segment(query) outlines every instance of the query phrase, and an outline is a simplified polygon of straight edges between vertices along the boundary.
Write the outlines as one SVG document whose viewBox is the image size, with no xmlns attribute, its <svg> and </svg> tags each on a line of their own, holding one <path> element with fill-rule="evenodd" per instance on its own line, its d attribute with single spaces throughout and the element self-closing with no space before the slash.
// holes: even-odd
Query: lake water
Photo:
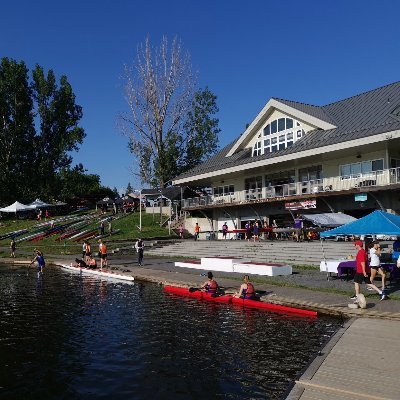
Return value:
<svg viewBox="0 0 400 400">
<path fill-rule="evenodd" d="M 224 399 L 280 399 L 320 347 L 336 330 L 341 323 L 336 319 L 324 317 L 314 319 L 296 318 L 255 310 L 246 310 L 229 305 L 206 302 L 165 294 L 160 286 L 148 283 L 130 284 L 106 281 L 61 270 L 55 267 L 48 267 L 43 277 L 38 279 L 32 268 L 28 276 L 26 267 L 0 267 L 0 399 L 114 399 L 208 399 L 212 397 Z"/>
</svg>

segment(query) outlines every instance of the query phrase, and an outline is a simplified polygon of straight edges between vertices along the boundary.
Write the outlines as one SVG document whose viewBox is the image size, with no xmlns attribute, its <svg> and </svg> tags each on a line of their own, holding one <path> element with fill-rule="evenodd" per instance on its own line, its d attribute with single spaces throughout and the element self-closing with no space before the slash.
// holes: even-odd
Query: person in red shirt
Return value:
<svg viewBox="0 0 400 400">
<path fill-rule="evenodd" d="M 361 287 L 360 285 L 364 282 L 372 289 L 379 293 L 382 301 L 388 298 L 382 291 L 370 281 L 370 270 L 368 264 L 368 256 L 366 252 L 363 247 L 363 242 L 360 240 L 356 240 L 354 243 L 357 251 L 356 260 L 356 272 L 354 277 L 355 291 L 355 296 L 351 297 L 352 300 L 357 300 L 357 296 L 361 291 Z"/>
</svg>

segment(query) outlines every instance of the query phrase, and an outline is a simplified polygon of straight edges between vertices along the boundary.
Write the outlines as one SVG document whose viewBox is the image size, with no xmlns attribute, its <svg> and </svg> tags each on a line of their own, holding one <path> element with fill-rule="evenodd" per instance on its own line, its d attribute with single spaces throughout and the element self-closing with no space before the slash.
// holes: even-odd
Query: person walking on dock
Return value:
<svg viewBox="0 0 400 400">
<path fill-rule="evenodd" d="M 373 241 L 372 246 L 369 251 L 370 257 L 370 262 L 371 274 L 370 279 L 372 284 L 373 283 L 376 276 L 377 272 L 381 275 L 382 283 L 381 291 L 385 291 L 385 284 L 386 276 L 385 272 L 380 265 L 380 261 L 381 249 L 380 245 L 378 241 Z"/>
<path fill-rule="evenodd" d="M 107 259 L 107 247 L 105 243 L 100 239 L 99 240 L 99 246 L 100 264 L 100 269 L 104 268 L 103 267 L 103 266 L 107 267 L 108 266 Z"/>
<path fill-rule="evenodd" d="M 145 246 L 142 239 L 140 238 L 138 238 L 136 243 L 135 244 L 135 248 L 138 254 L 138 262 L 139 266 L 141 266 L 143 265 L 143 261 L 144 247 Z"/>
<path fill-rule="evenodd" d="M 350 297 L 353 300 L 357 300 L 357 295 L 359 295 L 361 291 L 361 285 L 364 281 L 368 287 L 370 287 L 378 293 L 383 301 L 388 298 L 382 291 L 378 289 L 378 287 L 371 283 L 368 264 L 368 257 L 366 252 L 363 247 L 363 242 L 360 240 L 356 240 L 354 243 L 357 251 L 356 260 L 356 272 L 354 278 L 355 292 L 355 296 Z"/>
</svg>

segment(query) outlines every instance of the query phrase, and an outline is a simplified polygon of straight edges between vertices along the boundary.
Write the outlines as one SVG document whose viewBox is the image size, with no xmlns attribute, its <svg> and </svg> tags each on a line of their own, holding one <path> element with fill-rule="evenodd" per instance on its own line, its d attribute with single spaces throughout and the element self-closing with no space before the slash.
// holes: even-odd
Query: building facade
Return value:
<svg viewBox="0 0 400 400">
<path fill-rule="evenodd" d="M 225 221 L 232 227 L 240 228 L 249 220 L 260 219 L 270 223 L 274 218 L 281 226 L 288 226 L 293 219 L 293 213 L 343 212 L 358 217 L 365 215 L 375 209 L 398 213 L 400 209 L 400 81 L 392 84 L 333 103 L 322 106 L 316 106 L 281 99 L 271 98 L 243 134 L 213 157 L 195 168 L 175 178 L 174 184 L 180 185 L 212 187 L 212 195 L 183 200 L 182 208 L 194 215 L 206 217 L 213 229 L 220 229 Z"/>
</svg>

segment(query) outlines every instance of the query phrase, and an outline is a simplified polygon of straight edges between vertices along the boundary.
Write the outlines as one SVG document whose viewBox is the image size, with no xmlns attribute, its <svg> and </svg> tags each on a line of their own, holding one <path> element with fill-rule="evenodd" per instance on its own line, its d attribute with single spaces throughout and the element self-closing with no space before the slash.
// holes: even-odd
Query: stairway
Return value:
<svg viewBox="0 0 400 400">
<path fill-rule="evenodd" d="M 153 247 L 147 250 L 148 255 L 153 255 L 170 257 L 174 257 L 178 256 L 192 258 L 199 258 L 209 256 L 225 256 L 234 257 L 259 262 L 284 262 L 296 265 L 319 265 L 323 257 L 321 242 L 317 241 L 307 242 L 277 241 L 269 242 L 251 242 L 235 240 L 202 241 L 186 240 L 180 240 L 161 247 Z M 323 246 L 326 260 L 333 259 L 347 258 L 347 256 L 356 254 L 354 246 L 351 242 L 344 242 L 324 241 Z"/>
</svg>

